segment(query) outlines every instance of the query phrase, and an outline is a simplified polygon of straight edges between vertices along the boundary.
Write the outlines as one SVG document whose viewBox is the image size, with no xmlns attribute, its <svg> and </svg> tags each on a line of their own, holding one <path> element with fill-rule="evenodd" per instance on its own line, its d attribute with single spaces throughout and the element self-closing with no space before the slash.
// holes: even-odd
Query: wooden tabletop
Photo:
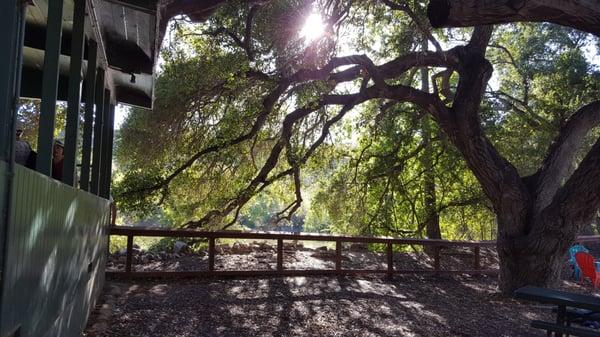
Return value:
<svg viewBox="0 0 600 337">
<path fill-rule="evenodd" d="M 580 308 L 600 312 L 600 297 L 573 293 L 549 289 L 530 286 L 526 286 L 516 290 L 515 293 L 516 298 L 561 306 Z"/>
</svg>

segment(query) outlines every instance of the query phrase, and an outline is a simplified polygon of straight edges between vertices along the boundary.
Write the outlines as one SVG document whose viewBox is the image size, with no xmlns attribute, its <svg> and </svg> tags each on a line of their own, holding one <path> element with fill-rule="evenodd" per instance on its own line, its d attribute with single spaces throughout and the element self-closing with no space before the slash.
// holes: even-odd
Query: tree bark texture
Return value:
<svg viewBox="0 0 600 337">
<path fill-rule="evenodd" d="M 436 28 L 445 27 L 462 27 L 517 22 L 549 22 L 573 28 L 600 36 L 600 2 L 593 0 L 493 0 L 431 0 L 428 6 L 428 15 L 431 25 Z"/>
<path fill-rule="evenodd" d="M 575 150 L 580 147 L 581 141 L 591 129 L 590 123 L 596 124 L 597 103 L 590 104 L 573 115 L 550 148 L 545 163 L 535 176 L 521 177 L 514 166 L 501 156 L 482 131 L 479 110 L 483 95 L 482 91 L 491 75 L 491 65 L 483 56 L 492 31 L 485 27 L 476 27 L 471 42 L 460 52 L 458 65 L 459 81 L 454 102 L 447 112 L 441 111 L 433 112 L 440 126 L 460 152 L 494 207 L 498 223 L 497 247 L 500 260 L 500 289 L 508 296 L 517 288 L 526 285 L 547 286 L 556 280 L 562 258 L 582 227 L 591 222 L 600 206 L 600 138 L 595 144 L 571 176 L 564 177 L 563 161 L 572 161 Z M 540 197 L 544 199 L 542 208 L 537 201 Z M 565 184 L 559 182 L 567 177 Z"/>
</svg>

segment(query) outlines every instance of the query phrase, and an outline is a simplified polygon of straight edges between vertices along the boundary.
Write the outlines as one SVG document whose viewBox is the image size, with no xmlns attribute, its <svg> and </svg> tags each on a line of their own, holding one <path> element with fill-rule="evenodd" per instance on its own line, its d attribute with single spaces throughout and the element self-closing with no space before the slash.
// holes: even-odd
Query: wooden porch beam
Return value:
<svg viewBox="0 0 600 337">
<path fill-rule="evenodd" d="M 55 119 L 59 68 L 59 61 L 62 31 L 63 9 L 63 0 L 48 0 L 48 7 L 47 29 L 43 70 L 42 91 L 40 109 L 39 129 L 38 138 L 38 151 L 36 163 L 36 167 L 37 171 L 50 177 L 52 173 L 52 158 L 54 138 Z"/>
<path fill-rule="evenodd" d="M 90 192 L 99 196 L 100 188 L 100 177 L 102 156 L 103 134 L 103 128 L 110 105 L 110 101 L 111 93 L 109 89 L 105 89 L 103 95 L 103 101 L 101 109 L 97 107 L 94 128 L 93 153 L 92 154 L 91 183 Z"/>
<path fill-rule="evenodd" d="M 96 90 L 97 43 L 93 40 L 90 40 L 88 44 L 88 65 L 85 83 L 86 87 L 85 109 L 82 148 L 82 156 L 80 180 L 80 188 L 89 192 L 91 155 L 92 143 L 93 121 L 95 96 Z M 99 73 L 98 76 L 104 76 Z"/>
<path fill-rule="evenodd" d="M 75 186 L 76 182 L 76 171 L 77 149 L 79 134 L 79 127 L 81 95 L 82 71 L 82 64 L 84 48 L 84 37 L 86 0 L 74 0 L 73 27 L 73 32 L 72 36 L 69 78 L 69 88 L 68 103 L 65 132 L 63 174 L 62 181 L 68 185 Z"/>
<path fill-rule="evenodd" d="M 110 188 L 112 167 L 112 152 L 114 121 L 115 105 L 111 103 L 106 111 L 106 114 L 104 119 L 102 137 L 102 147 L 101 145 L 102 152 L 100 162 L 100 180 L 99 195 L 106 199 L 110 199 Z"/>
</svg>

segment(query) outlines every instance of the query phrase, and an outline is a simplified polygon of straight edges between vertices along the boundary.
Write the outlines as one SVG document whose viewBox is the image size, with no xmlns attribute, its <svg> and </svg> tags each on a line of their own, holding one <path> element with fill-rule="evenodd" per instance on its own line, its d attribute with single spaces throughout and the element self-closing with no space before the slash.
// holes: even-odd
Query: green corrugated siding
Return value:
<svg viewBox="0 0 600 337">
<path fill-rule="evenodd" d="M 46 336 L 79 336 L 87 318 L 91 306 L 97 297 L 103 283 L 107 241 L 106 228 L 108 224 L 109 202 L 82 190 L 78 190 L 16 164 L 12 185 L 12 218 L 9 223 L 6 262 L 3 277 L 3 300 L 0 319 L 0 337 L 8 337 L 17 327 L 21 325 L 21 336 L 41 337 Z M 88 266 L 91 262 L 92 271 L 88 273 Z"/>
</svg>

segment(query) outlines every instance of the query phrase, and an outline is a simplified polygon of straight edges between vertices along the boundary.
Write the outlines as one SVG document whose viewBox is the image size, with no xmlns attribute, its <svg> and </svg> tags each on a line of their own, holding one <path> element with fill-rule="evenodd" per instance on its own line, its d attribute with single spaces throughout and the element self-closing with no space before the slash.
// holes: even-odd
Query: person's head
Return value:
<svg viewBox="0 0 600 337">
<path fill-rule="evenodd" d="M 59 140 L 55 140 L 53 148 L 53 160 L 56 161 L 60 161 L 64 159 L 64 147 L 63 143 Z"/>
<path fill-rule="evenodd" d="M 23 127 L 22 122 L 21 122 L 17 120 L 16 125 L 16 139 L 19 141 L 23 133 Z"/>
</svg>

